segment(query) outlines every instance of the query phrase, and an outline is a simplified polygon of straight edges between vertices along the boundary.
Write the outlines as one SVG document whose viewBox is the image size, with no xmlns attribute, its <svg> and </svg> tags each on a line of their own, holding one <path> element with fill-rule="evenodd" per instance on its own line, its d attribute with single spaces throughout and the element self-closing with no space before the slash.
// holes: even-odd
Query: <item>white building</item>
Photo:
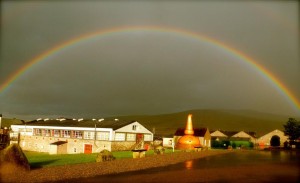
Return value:
<svg viewBox="0 0 300 183">
<path fill-rule="evenodd" d="M 277 129 L 275 130 L 274 130 L 264 135 L 257 139 L 257 144 L 258 144 L 260 148 L 265 148 L 271 146 L 271 139 L 273 138 L 277 138 L 277 141 L 278 139 L 280 145 L 279 146 L 283 147 L 284 145 L 284 141 L 285 143 L 288 139 L 288 136 L 285 136 L 284 132 L 281 131 Z"/>
<path fill-rule="evenodd" d="M 58 119 L 52 120 L 46 119 L 48 120 L 37 120 L 29 122 L 23 125 L 11 125 L 12 131 L 10 135 L 11 139 L 11 143 L 19 143 L 23 150 L 43 152 L 48 152 L 51 154 L 63 154 L 86 153 L 94 153 L 99 152 L 104 149 L 111 151 L 126 150 L 132 150 L 138 145 L 150 144 L 153 140 L 153 133 L 138 122 L 127 122 L 116 120 L 102 120 L 101 122 L 93 120 L 80 120 L 64 119 L 65 120 Z"/>
</svg>

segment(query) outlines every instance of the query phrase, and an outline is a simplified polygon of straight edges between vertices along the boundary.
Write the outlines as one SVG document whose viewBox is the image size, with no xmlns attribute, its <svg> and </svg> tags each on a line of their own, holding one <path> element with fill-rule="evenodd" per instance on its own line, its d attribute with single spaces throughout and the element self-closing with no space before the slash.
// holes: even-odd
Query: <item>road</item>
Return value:
<svg viewBox="0 0 300 183">
<path fill-rule="evenodd" d="M 300 182 L 300 151 L 282 151 L 276 150 L 274 151 L 239 151 L 232 153 L 208 157 L 200 159 L 188 161 L 169 166 L 144 170 L 140 171 L 130 172 L 112 175 L 99 176 L 90 178 L 72 180 L 72 182 L 133 182 L 137 183 L 142 182 Z"/>
</svg>

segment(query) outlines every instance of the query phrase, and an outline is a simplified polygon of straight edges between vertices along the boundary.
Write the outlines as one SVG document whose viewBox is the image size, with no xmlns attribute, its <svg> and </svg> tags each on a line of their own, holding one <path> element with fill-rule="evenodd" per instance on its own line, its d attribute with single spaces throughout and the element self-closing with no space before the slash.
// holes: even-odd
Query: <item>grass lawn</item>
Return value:
<svg viewBox="0 0 300 183">
<path fill-rule="evenodd" d="M 24 153 L 26 156 L 30 164 L 31 168 L 40 168 L 44 167 L 57 166 L 71 164 L 75 164 L 86 163 L 95 162 L 98 153 L 86 154 L 66 154 L 50 155 L 47 153 L 38 152 L 24 151 Z M 117 152 L 112 152 L 114 157 L 116 157 L 116 159 L 127 158 L 132 158 L 132 152 L 130 151 L 115 151 Z M 150 151 L 146 151 L 146 156 L 150 156 L 154 154 L 154 150 L 148 150 Z M 169 153 L 173 152 L 172 149 L 165 149 L 165 153 Z M 175 150 L 176 153 L 179 150 Z"/>
</svg>

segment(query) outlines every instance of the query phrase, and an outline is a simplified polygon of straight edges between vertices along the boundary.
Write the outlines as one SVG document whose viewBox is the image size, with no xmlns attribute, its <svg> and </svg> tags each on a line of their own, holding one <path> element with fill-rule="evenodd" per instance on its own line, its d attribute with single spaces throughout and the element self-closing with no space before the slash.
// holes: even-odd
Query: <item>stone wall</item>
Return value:
<svg viewBox="0 0 300 183">
<path fill-rule="evenodd" d="M 50 144 L 59 141 L 63 141 L 68 142 L 62 146 L 67 146 L 65 151 L 69 154 L 85 153 L 84 152 L 84 148 L 85 144 L 89 144 L 92 145 L 92 153 L 97 153 L 105 149 L 111 151 L 111 142 L 109 141 L 98 141 L 82 139 L 61 138 L 53 137 L 32 136 L 21 136 L 20 139 L 20 146 L 23 150 L 41 152 L 45 152 L 49 153 L 50 151 Z"/>
<path fill-rule="evenodd" d="M 124 142 L 113 141 L 115 142 L 111 142 L 111 151 L 117 151 L 132 150 L 133 148 L 133 147 L 136 143 L 135 141 L 129 142 L 122 141 Z"/>
</svg>

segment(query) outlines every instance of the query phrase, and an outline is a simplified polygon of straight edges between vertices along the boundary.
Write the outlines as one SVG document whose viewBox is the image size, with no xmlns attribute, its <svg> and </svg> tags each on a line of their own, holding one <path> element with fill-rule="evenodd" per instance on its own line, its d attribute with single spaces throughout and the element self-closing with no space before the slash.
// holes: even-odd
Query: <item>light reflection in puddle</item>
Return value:
<svg viewBox="0 0 300 183">
<path fill-rule="evenodd" d="M 186 160 L 185 165 L 186 169 L 189 170 L 193 168 L 193 161 L 191 160 L 187 161 Z"/>
</svg>

